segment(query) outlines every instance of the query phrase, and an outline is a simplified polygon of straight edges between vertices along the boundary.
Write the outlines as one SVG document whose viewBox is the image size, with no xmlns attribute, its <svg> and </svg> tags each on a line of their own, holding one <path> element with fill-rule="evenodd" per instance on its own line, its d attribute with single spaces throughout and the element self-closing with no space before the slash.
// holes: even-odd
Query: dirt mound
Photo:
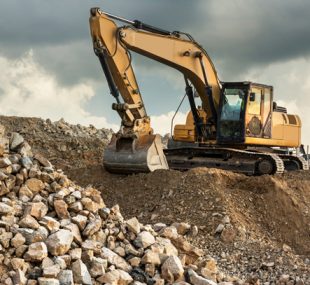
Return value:
<svg viewBox="0 0 310 285">
<path fill-rule="evenodd" d="M 202 229 L 203 234 L 212 235 L 222 220 L 228 214 L 232 223 L 242 228 L 253 237 L 266 238 L 281 244 L 285 243 L 292 247 L 298 254 L 310 255 L 310 230 L 309 226 L 310 218 L 310 172 L 291 173 L 280 176 L 249 177 L 215 169 L 197 169 L 186 172 L 170 171 L 157 171 L 153 173 L 128 176 L 117 176 L 108 174 L 100 166 L 100 170 L 95 168 L 70 171 L 69 175 L 84 185 L 93 184 L 100 188 L 106 201 L 110 204 L 119 203 L 128 216 L 140 215 L 144 222 L 150 221 L 155 222 L 162 221 L 169 223 L 176 221 L 185 221 L 196 225 Z"/>
<path fill-rule="evenodd" d="M 148 223 L 164 222 L 170 224 L 176 221 L 183 221 L 198 227 L 198 235 L 190 238 L 195 244 L 205 249 L 206 253 L 216 258 L 219 265 L 230 274 L 236 274 L 242 278 L 246 278 L 253 273 L 258 273 L 268 281 L 282 273 L 290 273 L 294 267 L 296 276 L 309 276 L 310 272 L 308 261 L 310 254 L 310 214 L 309 210 L 310 200 L 310 172 L 304 172 L 290 173 L 279 176 L 250 177 L 221 170 L 200 168 L 186 172 L 170 171 L 157 171 L 153 173 L 127 176 L 117 176 L 107 173 L 100 165 L 85 169 L 76 169 L 69 172 L 69 176 L 83 185 L 94 185 L 101 190 L 105 201 L 108 205 L 119 204 L 126 217 L 138 216 L 141 221 Z M 239 267 L 234 266 L 239 263 Z"/>
</svg>

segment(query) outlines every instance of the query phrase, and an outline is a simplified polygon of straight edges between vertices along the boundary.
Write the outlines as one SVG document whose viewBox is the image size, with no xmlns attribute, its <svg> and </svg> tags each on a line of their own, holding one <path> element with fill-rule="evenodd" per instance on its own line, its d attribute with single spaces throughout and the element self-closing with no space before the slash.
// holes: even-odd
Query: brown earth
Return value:
<svg viewBox="0 0 310 285">
<path fill-rule="evenodd" d="M 224 216 L 228 215 L 234 225 L 244 228 L 248 234 L 256 238 L 264 238 L 280 244 L 286 243 L 290 246 L 299 254 L 310 256 L 310 172 L 298 172 L 275 176 L 250 177 L 216 169 L 197 169 L 186 172 L 171 171 L 157 171 L 153 173 L 127 176 L 116 176 L 108 173 L 100 165 L 91 168 L 70 170 L 68 175 L 83 185 L 91 184 L 102 190 L 103 196 L 107 204 L 113 205 L 118 203 L 128 216 L 139 216 L 145 224 L 149 221 L 171 223 L 175 221 L 184 221 L 198 226 L 202 231 L 203 235 L 207 234 L 212 237 L 216 228 Z"/>
</svg>

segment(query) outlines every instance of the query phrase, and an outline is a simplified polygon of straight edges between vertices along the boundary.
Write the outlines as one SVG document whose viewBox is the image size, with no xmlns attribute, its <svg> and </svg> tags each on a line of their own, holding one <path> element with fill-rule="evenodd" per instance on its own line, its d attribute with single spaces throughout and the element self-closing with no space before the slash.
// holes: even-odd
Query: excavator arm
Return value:
<svg viewBox="0 0 310 285">
<path fill-rule="evenodd" d="M 162 168 L 168 168 L 162 148 L 159 136 L 154 134 L 150 124 L 150 119 L 147 115 L 131 63 L 131 51 L 135 52 L 169 66 L 178 70 L 184 75 L 186 86 L 186 91 L 189 98 L 199 140 L 208 141 L 211 128 L 216 129 L 217 113 L 220 101 L 221 86 L 214 65 L 206 52 L 191 36 L 177 32 L 171 33 L 142 23 L 138 21 L 129 21 L 106 13 L 97 8 L 91 8 L 90 26 L 91 34 L 93 40 L 94 50 L 100 61 L 112 94 L 116 98 L 116 102 L 111 107 L 118 112 L 122 120 L 120 131 L 113 139 L 105 153 L 105 165 L 110 171 L 123 172 L 133 172 L 150 171 Z M 202 102 L 202 107 L 206 114 L 208 124 L 203 126 L 194 103 L 193 92 L 189 83 L 193 85 Z M 122 21 L 129 25 L 118 27 L 113 19 Z M 123 102 L 119 97 L 120 93 Z"/>
</svg>

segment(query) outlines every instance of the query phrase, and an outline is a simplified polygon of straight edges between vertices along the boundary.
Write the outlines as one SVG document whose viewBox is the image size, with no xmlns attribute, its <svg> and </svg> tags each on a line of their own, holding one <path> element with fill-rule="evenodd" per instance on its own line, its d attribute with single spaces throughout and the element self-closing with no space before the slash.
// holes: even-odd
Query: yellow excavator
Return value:
<svg viewBox="0 0 310 285">
<path fill-rule="evenodd" d="M 90 28 L 94 51 L 99 59 L 112 95 L 116 101 L 112 106 L 113 110 L 117 111 L 122 120 L 119 132 L 114 135 L 104 154 L 104 166 L 108 171 L 116 173 L 127 173 L 148 172 L 160 169 L 170 169 L 185 170 L 196 167 L 213 167 L 253 175 L 282 173 L 286 170 L 309 169 L 308 163 L 300 154 L 292 153 L 291 149 L 299 149 L 301 145 L 301 121 L 298 115 L 288 114 L 286 108 L 278 106 L 273 100 L 273 87 L 251 82 L 223 82 L 219 80 L 216 70 L 209 56 L 202 46 L 194 40 L 191 35 L 177 31 L 171 32 L 149 25 L 137 20 L 132 21 L 104 12 L 98 8 L 91 8 L 90 13 Z M 175 126 L 173 134 L 168 144 L 168 148 L 164 149 L 159 134 L 153 134 L 150 118 L 147 114 L 133 69 L 131 51 L 147 57 L 180 71 L 184 75 L 185 89 L 190 108 L 185 124 Z M 195 97 L 200 96 L 201 106 L 196 106 Z M 122 26 L 117 26 L 116 21 L 126 23 Z"/>
</svg>

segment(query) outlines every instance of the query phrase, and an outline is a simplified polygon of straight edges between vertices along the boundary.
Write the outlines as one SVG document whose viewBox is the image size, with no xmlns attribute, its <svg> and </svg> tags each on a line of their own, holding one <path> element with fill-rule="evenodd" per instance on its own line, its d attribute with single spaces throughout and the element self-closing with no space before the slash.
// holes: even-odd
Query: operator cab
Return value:
<svg viewBox="0 0 310 285">
<path fill-rule="evenodd" d="M 227 82 L 222 84 L 223 88 L 220 102 L 218 122 L 217 142 L 221 144 L 228 144 L 245 143 L 246 137 L 267 138 L 271 138 L 271 123 L 272 115 L 273 87 L 265 85 L 249 82 Z"/>
</svg>

